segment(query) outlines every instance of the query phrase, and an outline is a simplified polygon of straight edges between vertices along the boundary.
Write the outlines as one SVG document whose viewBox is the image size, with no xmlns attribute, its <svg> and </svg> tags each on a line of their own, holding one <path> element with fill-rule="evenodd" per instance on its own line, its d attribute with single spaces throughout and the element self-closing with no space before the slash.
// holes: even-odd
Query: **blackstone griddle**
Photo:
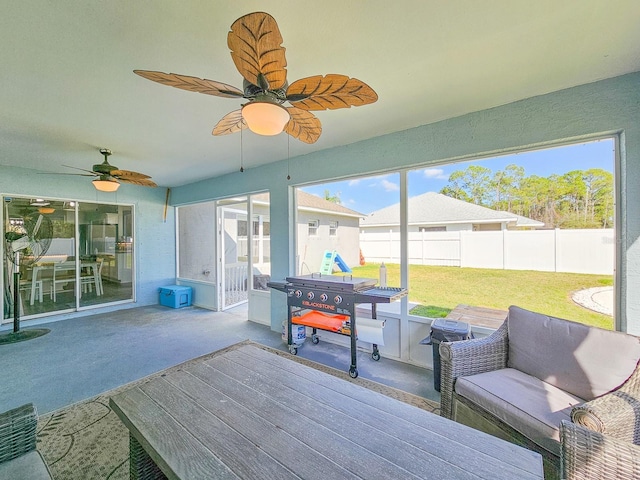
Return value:
<svg viewBox="0 0 640 480">
<path fill-rule="evenodd" d="M 267 285 L 271 288 L 287 293 L 288 314 L 287 325 L 287 343 L 292 354 L 297 354 L 297 346 L 293 343 L 292 332 L 292 324 L 306 325 L 301 314 L 304 310 L 318 311 L 327 313 L 338 318 L 345 318 L 346 325 L 337 330 L 319 325 L 312 325 L 313 330 L 312 341 L 315 345 L 319 342 L 317 331 L 319 329 L 350 336 L 351 340 L 351 364 L 349 373 L 352 378 L 358 377 L 356 353 L 356 317 L 355 313 L 356 305 L 362 303 L 371 303 L 372 319 L 376 318 L 376 303 L 389 303 L 408 295 L 405 288 L 376 286 L 377 279 L 352 277 L 353 276 L 325 275 L 317 273 L 309 275 L 287 277 L 285 281 L 270 281 Z M 373 344 L 372 358 L 377 361 L 380 357 L 378 346 Z"/>
</svg>

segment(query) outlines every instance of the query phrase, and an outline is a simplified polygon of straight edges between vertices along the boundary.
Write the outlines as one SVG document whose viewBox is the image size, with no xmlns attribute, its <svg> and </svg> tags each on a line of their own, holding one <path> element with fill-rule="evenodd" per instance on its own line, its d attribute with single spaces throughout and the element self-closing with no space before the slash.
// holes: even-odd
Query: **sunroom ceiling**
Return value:
<svg viewBox="0 0 640 480">
<path fill-rule="evenodd" d="M 26 2 L 4 2 L 0 25 L 0 164 L 54 172 L 69 172 L 62 164 L 86 169 L 102 160 L 97 148 L 107 147 L 114 151 L 110 161 L 122 169 L 149 173 L 160 186 L 175 186 L 235 171 L 242 161 L 245 169 L 286 158 L 347 144 L 578 85 L 640 70 L 640 2 L 634 0 L 449 1 L 423 0 L 392 2 L 384 0 L 329 1 L 177 1 L 172 0 L 87 2 L 38 0 Z M 283 135 L 264 138 L 248 132 L 220 137 L 210 135 L 219 118 L 240 106 L 241 101 L 198 94 L 156 84 L 133 74 L 134 69 L 157 70 L 213 79 L 242 88 L 242 80 L 231 59 L 226 39 L 232 21 L 252 11 L 267 11 L 276 19 L 285 42 L 289 81 L 318 74 L 339 73 L 358 78 L 369 84 L 380 96 L 375 104 L 356 108 L 317 112 L 324 130 L 317 143 L 309 145 Z"/>
</svg>

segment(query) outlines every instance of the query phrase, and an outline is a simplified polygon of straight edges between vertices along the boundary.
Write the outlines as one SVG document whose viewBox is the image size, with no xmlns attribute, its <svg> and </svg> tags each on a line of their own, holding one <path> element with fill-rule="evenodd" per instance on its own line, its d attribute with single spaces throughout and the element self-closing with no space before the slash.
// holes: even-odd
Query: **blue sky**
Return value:
<svg viewBox="0 0 640 480">
<path fill-rule="evenodd" d="M 419 169 L 410 172 L 408 179 L 409 197 L 415 196 L 430 191 L 439 192 L 448 182 L 449 175 L 455 171 L 465 169 L 470 165 L 480 165 L 490 169 L 494 172 L 504 169 L 507 165 L 514 164 L 524 167 L 526 176 L 534 175 L 545 177 L 554 174 L 561 174 L 574 170 L 587 170 L 596 167 L 613 173 L 614 167 L 614 139 L 605 140 L 541 150 L 522 152 L 515 154 Z M 333 195 L 339 193 L 342 205 L 365 214 L 399 202 L 399 174 L 395 173 L 303 187 L 304 191 L 323 197 L 326 189 Z"/>
</svg>

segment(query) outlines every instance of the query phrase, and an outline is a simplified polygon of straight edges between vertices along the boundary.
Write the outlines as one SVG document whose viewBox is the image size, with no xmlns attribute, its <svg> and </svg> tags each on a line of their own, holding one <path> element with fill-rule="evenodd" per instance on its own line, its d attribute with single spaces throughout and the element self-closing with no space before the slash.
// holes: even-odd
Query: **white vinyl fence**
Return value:
<svg viewBox="0 0 640 480">
<path fill-rule="evenodd" d="M 518 270 L 530 270 L 611 275 L 614 271 L 615 241 L 613 229 L 590 229 L 568 230 L 554 229 L 556 230 L 500 231 L 408 232 L 408 264 L 450 266 Z M 389 232 L 385 233 L 360 231 L 360 247 L 366 261 L 376 263 L 384 262 L 393 263 L 400 263 L 400 237 L 398 232 Z"/>
</svg>

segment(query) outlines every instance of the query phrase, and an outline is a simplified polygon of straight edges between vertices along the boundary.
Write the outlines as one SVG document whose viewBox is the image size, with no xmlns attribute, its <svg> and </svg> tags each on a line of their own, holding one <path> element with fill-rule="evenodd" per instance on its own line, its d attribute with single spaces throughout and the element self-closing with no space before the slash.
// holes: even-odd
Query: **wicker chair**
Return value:
<svg viewBox="0 0 640 480">
<path fill-rule="evenodd" d="M 441 343 L 441 415 L 538 452 L 543 456 L 546 479 L 560 478 L 562 455 L 568 478 L 636 478 L 640 477 L 592 476 L 569 476 L 587 455 L 593 455 L 601 451 L 600 444 L 608 446 L 615 442 L 625 443 L 633 452 L 640 441 L 640 371 L 638 364 L 640 341 L 635 337 L 617 332 L 604 331 L 510 306 L 509 316 L 499 329 L 486 338 Z M 510 386 L 508 371 L 522 367 L 522 358 L 535 363 L 537 378 L 533 378 L 535 387 L 545 386 L 548 379 L 557 389 L 573 383 L 566 391 L 572 394 L 567 403 L 545 406 L 547 400 L 554 401 L 551 397 L 543 398 L 541 406 L 525 412 L 522 418 L 526 419 L 547 408 L 546 425 L 555 425 L 556 437 L 547 436 L 551 430 L 537 430 L 533 436 L 527 420 L 512 425 L 513 418 L 507 413 L 495 411 L 497 403 L 488 410 L 472 400 L 458 384 L 464 383 L 467 390 L 469 381 L 492 387 L 489 383 L 482 384 L 481 378 L 508 382 L 495 387 L 503 391 Z M 580 431 L 581 438 L 568 420 L 594 431 L 594 435 Z M 535 393 L 523 385 L 520 397 L 535 399 Z M 585 452 L 584 435 L 589 435 L 594 446 L 590 453 Z M 562 420 L 569 424 L 564 426 L 564 444 L 560 443 L 558 433 Z M 529 338 L 514 335 L 523 324 Z M 640 461 L 634 459 L 628 462 L 631 469 Z M 524 357 L 521 350 L 524 343 L 527 350 Z M 619 456 L 616 461 L 626 463 L 625 458 Z M 597 432 L 605 439 L 596 441 Z M 467 377 L 464 382 L 457 382 L 461 377 Z M 500 391 L 494 394 L 503 399 Z M 569 443 L 578 437 L 577 444 Z M 519 381 L 525 377 L 515 376 Z"/>
<path fill-rule="evenodd" d="M 562 422 L 560 430 L 561 440 L 561 462 L 563 478 L 570 480 L 587 478 L 596 480 L 617 478 L 632 479 L 640 479 L 640 368 L 634 373 L 619 389 L 573 408 L 571 414 L 572 422 Z"/>
<path fill-rule="evenodd" d="M 32 480 L 43 479 L 52 479 L 52 475 L 40 453 L 36 449 L 36 438 L 37 416 L 35 407 L 31 404 L 27 404 L 0 414 L 0 479 L 28 479 Z"/>
<path fill-rule="evenodd" d="M 607 436 L 571 422 L 562 421 L 560 425 L 562 480 L 583 480 L 640 479 L 640 446 L 614 437 Z"/>
</svg>

